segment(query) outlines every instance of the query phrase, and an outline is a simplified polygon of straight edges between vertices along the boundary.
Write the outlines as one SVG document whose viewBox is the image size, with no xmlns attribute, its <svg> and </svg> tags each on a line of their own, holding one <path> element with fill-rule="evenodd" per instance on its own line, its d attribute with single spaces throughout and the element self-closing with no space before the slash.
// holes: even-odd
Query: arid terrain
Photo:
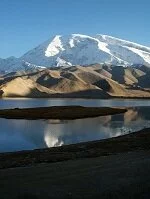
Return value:
<svg viewBox="0 0 150 199">
<path fill-rule="evenodd" d="M 14 72 L 3 75 L 1 75 L 0 80 L 0 91 L 1 97 L 71 97 L 75 98 L 79 97 L 86 98 L 109 98 L 113 97 L 136 98 L 150 98 L 150 90 L 149 81 L 150 69 L 145 66 L 130 67 L 114 66 L 116 67 L 106 65 L 94 64 L 96 65 L 84 66 L 62 67 L 47 69 L 38 69 L 30 71 Z"/>
</svg>

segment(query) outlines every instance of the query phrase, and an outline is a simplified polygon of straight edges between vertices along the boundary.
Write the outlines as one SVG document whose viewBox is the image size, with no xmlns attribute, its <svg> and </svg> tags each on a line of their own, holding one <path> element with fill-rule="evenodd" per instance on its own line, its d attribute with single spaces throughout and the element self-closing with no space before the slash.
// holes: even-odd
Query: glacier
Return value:
<svg viewBox="0 0 150 199">
<path fill-rule="evenodd" d="M 92 36 L 80 34 L 72 34 L 70 35 L 57 35 L 51 38 L 33 49 L 29 51 L 19 58 L 11 57 L 4 59 L 0 58 L 0 71 L 9 72 L 28 69 L 39 68 L 45 68 L 67 66 L 80 65 L 84 66 L 92 64 L 99 63 L 115 65 L 131 66 L 138 65 L 143 65 L 150 66 L 150 48 L 139 44 L 117 38 L 111 36 L 99 34 Z"/>
</svg>

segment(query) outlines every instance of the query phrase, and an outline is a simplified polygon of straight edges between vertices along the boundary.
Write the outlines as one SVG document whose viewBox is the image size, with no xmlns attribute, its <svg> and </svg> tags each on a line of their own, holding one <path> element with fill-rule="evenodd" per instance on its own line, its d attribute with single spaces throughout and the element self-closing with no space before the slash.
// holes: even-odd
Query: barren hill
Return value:
<svg viewBox="0 0 150 199">
<path fill-rule="evenodd" d="M 122 97 L 146 97 L 150 97 L 150 86 L 149 81 L 150 69 L 144 66 L 132 67 L 115 66 L 107 65 L 96 64 L 94 65 L 90 65 L 85 67 L 81 66 L 62 67 L 47 69 L 39 69 L 32 71 L 26 71 L 9 73 L 0 77 L 0 92 L 2 97 L 76 97 L 99 98 Z"/>
</svg>

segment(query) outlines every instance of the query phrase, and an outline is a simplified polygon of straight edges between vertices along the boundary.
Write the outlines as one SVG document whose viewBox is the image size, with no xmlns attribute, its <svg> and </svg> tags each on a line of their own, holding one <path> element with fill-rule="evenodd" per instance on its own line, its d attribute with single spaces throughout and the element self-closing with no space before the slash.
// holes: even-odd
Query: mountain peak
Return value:
<svg viewBox="0 0 150 199">
<path fill-rule="evenodd" d="M 47 67 L 69 65 L 69 66 L 74 65 L 88 65 L 96 63 L 103 63 L 115 65 L 132 65 L 136 64 L 150 66 L 150 48 L 136 43 L 124 40 L 107 35 L 99 34 L 92 36 L 81 34 L 73 34 L 69 35 L 56 35 L 51 39 L 48 40 L 37 47 L 31 50 L 19 58 L 7 59 L 0 59 L 0 69 L 8 71 L 12 70 L 12 71 L 16 70 L 23 69 L 23 65 L 22 64 L 23 60 L 30 66 L 38 66 Z"/>
</svg>

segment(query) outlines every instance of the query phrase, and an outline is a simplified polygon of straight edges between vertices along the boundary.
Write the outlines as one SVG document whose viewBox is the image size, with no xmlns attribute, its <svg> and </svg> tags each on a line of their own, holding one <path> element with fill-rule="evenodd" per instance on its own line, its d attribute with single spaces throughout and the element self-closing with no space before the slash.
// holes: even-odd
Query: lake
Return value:
<svg viewBox="0 0 150 199">
<path fill-rule="evenodd" d="M 0 119 L 0 152 L 16 151 L 50 147 L 82 142 L 88 141 L 108 138 L 117 136 L 132 132 L 140 129 L 146 127 L 150 127 L 150 100 L 138 100 L 118 99 L 104 100 L 96 99 L 94 100 L 88 99 L 26 99 L 0 99 L 0 109 L 5 108 L 11 108 L 36 107 L 51 106 L 80 105 L 85 106 L 106 107 L 104 106 L 114 107 L 112 106 L 119 107 L 126 106 L 130 108 L 125 114 L 121 114 L 110 116 L 104 116 L 100 117 L 83 119 L 71 120 L 72 121 L 64 120 L 28 120 Z"/>
</svg>

